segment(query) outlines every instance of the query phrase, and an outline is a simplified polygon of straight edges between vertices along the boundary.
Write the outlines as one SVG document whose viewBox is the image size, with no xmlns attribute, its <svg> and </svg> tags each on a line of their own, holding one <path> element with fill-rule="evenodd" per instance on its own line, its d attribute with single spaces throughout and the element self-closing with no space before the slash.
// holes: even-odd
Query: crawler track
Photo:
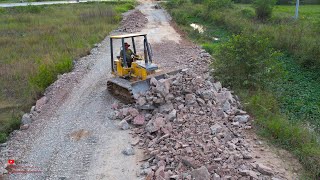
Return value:
<svg viewBox="0 0 320 180">
<path fill-rule="evenodd" d="M 131 83 L 127 80 L 120 78 L 113 78 L 107 81 L 107 88 L 108 90 L 114 97 L 127 104 L 134 103 L 134 99 L 132 89 Z"/>
</svg>

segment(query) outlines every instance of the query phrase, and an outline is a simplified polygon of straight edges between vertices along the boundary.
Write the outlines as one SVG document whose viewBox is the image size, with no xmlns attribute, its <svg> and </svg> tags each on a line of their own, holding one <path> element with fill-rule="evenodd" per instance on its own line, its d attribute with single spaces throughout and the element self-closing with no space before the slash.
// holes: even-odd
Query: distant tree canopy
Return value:
<svg viewBox="0 0 320 180">
<path fill-rule="evenodd" d="M 295 4 L 296 0 L 277 0 L 276 4 L 280 5 L 284 5 Z M 320 0 L 300 0 L 300 4 L 320 4 Z M 246 4 L 251 3 L 254 1 L 252 0 L 232 0 L 236 3 L 244 3 Z M 197 0 L 200 1 L 202 0 Z"/>
</svg>

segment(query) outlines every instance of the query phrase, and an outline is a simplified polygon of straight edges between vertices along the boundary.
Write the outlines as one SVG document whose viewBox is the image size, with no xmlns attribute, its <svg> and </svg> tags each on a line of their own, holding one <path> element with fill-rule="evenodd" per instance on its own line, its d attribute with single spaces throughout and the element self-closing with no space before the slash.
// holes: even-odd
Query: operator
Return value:
<svg viewBox="0 0 320 180">
<path fill-rule="evenodd" d="M 126 58 L 126 60 L 128 67 L 131 67 L 132 61 L 133 63 L 133 57 L 137 57 L 137 56 L 130 48 L 129 50 L 130 45 L 126 42 L 124 44 L 125 48 Z M 123 58 L 123 52 L 121 50 L 120 54 L 120 57 Z"/>
</svg>

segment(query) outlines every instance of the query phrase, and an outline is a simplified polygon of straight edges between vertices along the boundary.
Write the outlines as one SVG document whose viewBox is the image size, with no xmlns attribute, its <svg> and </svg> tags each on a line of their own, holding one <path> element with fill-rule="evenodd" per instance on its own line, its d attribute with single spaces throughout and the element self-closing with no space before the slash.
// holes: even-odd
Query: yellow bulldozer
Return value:
<svg viewBox="0 0 320 180">
<path fill-rule="evenodd" d="M 150 85 L 150 81 L 151 77 L 158 79 L 164 78 L 164 76 L 158 65 L 153 62 L 151 45 L 148 42 L 147 38 L 147 34 L 130 34 L 110 36 L 111 62 L 111 70 L 114 77 L 107 81 L 107 87 L 109 92 L 117 98 L 121 100 L 126 103 L 134 103 L 134 95 L 140 92 L 144 92 L 148 90 Z M 119 53 L 119 56 L 114 57 L 114 44 L 113 44 L 115 40 L 120 40 L 121 42 Z M 136 46 L 139 45 L 136 43 L 137 39 L 142 40 L 143 48 L 143 55 L 138 55 Z M 131 41 L 133 47 L 133 51 L 126 48 L 128 45 L 127 40 Z M 132 57 L 127 57 L 130 53 L 128 55 L 127 51 L 132 51 Z M 166 74 L 174 74 L 179 71 L 174 71 L 173 72 L 169 72 Z"/>
</svg>

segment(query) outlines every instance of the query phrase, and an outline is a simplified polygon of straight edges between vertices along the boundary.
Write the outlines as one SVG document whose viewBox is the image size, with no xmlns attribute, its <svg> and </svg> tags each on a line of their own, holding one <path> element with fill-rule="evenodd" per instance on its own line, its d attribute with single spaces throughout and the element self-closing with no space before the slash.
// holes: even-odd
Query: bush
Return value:
<svg viewBox="0 0 320 180">
<path fill-rule="evenodd" d="M 217 44 L 211 43 L 204 43 L 206 44 L 202 44 L 202 48 L 206 50 L 206 52 L 211 53 L 209 54 L 214 54 L 215 50 L 216 52 Z"/>
<path fill-rule="evenodd" d="M 272 49 L 268 39 L 260 37 L 256 35 L 246 34 L 241 35 L 234 35 L 228 42 L 224 43 L 219 47 L 215 56 L 216 60 L 212 63 L 214 70 L 214 75 L 218 77 L 221 81 L 227 85 L 232 86 L 239 88 L 260 89 L 264 89 L 270 81 L 278 77 L 282 76 L 283 71 L 280 62 L 276 59 L 279 57 L 280 53 Z"/>
<path fill-rule="evenodd" d="M 253 4 L 253 5 L 255 9 L 257 18 L 261 20 L 265 20 L 271 17 L 272 13 L 272 10 L 276 2 L 276 0 L 255 0 Z"/>
<path fill-rule="evenodd" d="M 179 11 L 181 10 L 177 11 L 174 11 L 172 12 L 173 16 L 177 17 L 175 19 L 175 21 L 179 24 L 184 25 L 188 25 L 189 21 L 188 22 L 189 15 L 190 14 L 188 14 L 183 11 Z"/>
<path fill-rule="evenodd" d="M 242 9 L 241 12 L 244 17 L 250 19 L 254 18 L 254 12 L 249 9 Z"/>
<path fill-rule="evenodd" d="M 230 8 L 232 5 L 232 1 L 230 0 L 205 0 L 205 4 L 207 8 L 208 11 L 212 11 L 212 10 L 224 8 Z"/>
<path fill-rule="evenodd" d="M 192 3 L 199 4 L 203 3 L 205 0 L 191 0 Z"/>
<path fill-rule="evenodd" d="M 184 0 L 171 0 L 166 3 L 167 8 L 172 9 L 176 8 L 184 4 L 185 3 L 187 2 Z"/>
<path fill-rule="evenodd" d="M 248 4 L 252 3 L 252 0 L 233 0 L 233 2 L 237 3 Z"/>
<path fill-rule="evenodd" d="M 8 136 L 4 133 L 0 133 L 0 143 L 4 143 L 6 141 L 7 137 Z"/>
</svg>

